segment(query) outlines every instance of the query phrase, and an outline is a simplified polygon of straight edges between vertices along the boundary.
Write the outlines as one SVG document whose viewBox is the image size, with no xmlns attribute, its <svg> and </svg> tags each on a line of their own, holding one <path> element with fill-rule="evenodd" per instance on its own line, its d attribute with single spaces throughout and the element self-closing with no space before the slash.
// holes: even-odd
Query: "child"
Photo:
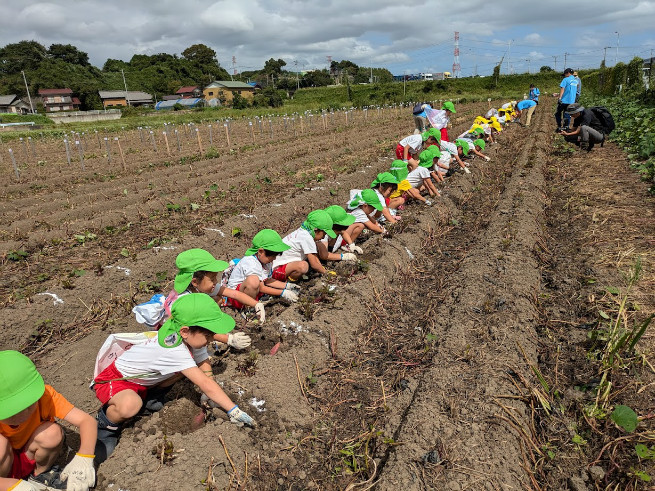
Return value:
<svg viewBox="0 0 655 491">
<path fill-rule="evenodd" d="M 467 157 L 470 151 L 469 143 L 462 139 L 458 139 L 454 142 L 457 148 L 457 155 L 461 162 L 463 157 Z M 466 166 L 468 164 L 463 164 L 465 165 L 464 170 L 467 173 L 471 173 Z"/>
<path fill-rule="evenodd" d="M 295 282 L 308 272 L 310 267 L 321 274 L 325 274 L 327 270 L 322 265 L 318 256 L 317 242 L 321 241 L 326 234 L 331 238 L 337 238 L 333 228 L 333 222 L 329 215 L 323 210 L 315 210 L 308 214 L 307 218 L 299 228 L 286 236 L 282 241 L 291 247 L 282 253 L 282 255 L 275 259 L 272 265 L 272 278 L 282 282 L 290 280 Z"/>
<path fill-rule="evenodd" d="M 430 169 L 434 166 L 434 158 L 440 156 L 439 150 L 433 146 L 421 153 L 418 167 L 409 173 L 407 179 L 413 187 L 419 191 L 419 193 L 425 189 L 429 192 L 430 197 L 434 197 L 440 194 L 432 182 Z M 426 204 L 431 205 L 431 203 L 426 200 Z"/>
<path fill-rule="evenodd" d="M 202 293 L 191 293 L 181 297 L 172 304 L 170 317 L 159 330 L 156 336 L 141 344 L 136 344 L 123 353 L 94 379 L 93 388 L 102 406 L 97 415 L 98 439 L 95 452 L 98 462 L 103 462 L 113 451 L 118 441 L 123 424 L 140 412 L 149 389 L 159 387 L 169 387 L 184 376 L 194 384 L 212 401 L 225 410 L 231 421 L 251 426 L 255 425 L 253 419 L 234 404 L 212 377 L 212 369 L 206 347 L 217 334 L 226 334 L 234 329 L 235 322 L 233 318 L 223 313 L 211 297 Z"/>
<path fill-rule="evenodd" d="M 447 171 L 447 175 L 451 175 L 454 171 L 450 168 L 453 158 L 465 172 L 470 173 L 461 159 L 459 154 L 463 153 L 456 143 L 442 141 L 440 146 L 441 156 L 438 163 L 438 167 Z"/>
<path fill-rule="evenodd" d="M 423 141 L 423 148 L 426 149 L 431 146 L 439 146 L 441 138 L 441 135 L 438 129 L 431 128 L 421 134 Z"/>
<path fill-rule="evenodd" d="M 377 194 L 371 189 L 365 189 L 358 192 L 355 190 L 351 190 L 351 199 L 348 203 L 347 207 L 351 215 L 355 217 L 355 222 L 347 228 L 346 232 L 354 242 L 363 230 L 359 224 L 363 224 L 365 228 L 373 231 L 373 232 L 382 234 L 386 233 L 386 229 L 378 223 L 376 218 L 381 212 L 383 207 Z"/>
<path fill-rule="evenodd" d="M 382 213 L 384 220 L 391 224 L 395 223 L 401 218 L 398 216 L 394 216 L 389 210 L 390 195 L 398 189 L 398 181 L 390 172 L 385 172 L 377 175 L 376 179 L 372 182 L 371 187 L 379 197 L 381 205 L 383 206 Z"/>
<path fill-rule="evenodd" d="M 450 101 L 445 101 L 442 106 L 441 110 L 434 110 L 426 111 L 426 115 L 432 127 L 440 131 L 441 141 L 449 141 L 447 127 L 450 121 L 450 116 L 456 113 L 453 103 Z"/>
<path fill-rule="evenodd" d="M 485 148 L 486 145 L 483 139 L 476 139 L 475 141 L 469 138 L 461 138 L 461 140 L 467 144 L 469 149 L 469 153 L 472 152 L 476 155 L 482 158 L 487 162 L 491 160 L 488 156 L 484 155 L 481 151 Z"/>
<path fill-rule="evenodd" d="M 331 239 L 327 236 L 317 243 L 318 255 L 321 260 L 340 261 L 356 261 L 357 257 L 354 253 L 362 254 L 363 250 L 354 244 L 349 232 L 348 231 L 349 227 L 355 223 L 355 217 L 347 213 L 340 205 L 333 205 L 324 209 L 331 218 L 333 222 L 333 230 L 337 235 L 337 239 Z M 364 225 L 360 222 L 352 229 L 357 231 L 357 236 L 364 229 Z M 339 247 L 344 253 L 338 253 Z"/>
<path fill-rule="evenodd" d="M 228 288 L 218 280 L 218 273 L 227 269 L 229 265 L 225 261 L 217 260 L 208 251 L 196 248 L 185 251 L 179 254 L 176 259 L 178 270 L 174 283 L 174 288 L 163 301 L 161 295 L 156 295 L 147 303 L 138 305 L 132 309 L 136 316 L 137 322 L 145 324 L 153 330 L 157 330 L 170 315 L 170 310 L 173 303 L 179 298 L 190 293 L 204 293 L 209 295 L 217 301 L 225 298 L 233 299 L 241 304 L 253 307 L 259 316 L 259 320 L 263 323 L 265 319 L 264 305 L 241 292 Z M 215 341 L 223 342 L 238 349 L 244 349 L 250 345 L 249 339 L 244 333 L 236 333 L 230 336 L 224 335 L 217 335 Z"/>
<path fill-rule="evenodd" d="M 284 242 L 276 231 L 269 229 L 265 229 L 258 232 L 252 239 L 252 247 L 247 250 L 243 258 L 235 265 L 228 278 L 227 287 L 244 294 L 258 302 L 261 296 L 265 294 L 280 297 L 289 302 L 294 302 L 298 300 L 298 286 L 279 281 L 271 278 L 273 261 L 285 251 L 292 248 Z M 244 308 L 244 304 L 233 298 L 227 298 L 227 303 L 238 309 Z"/>
<path fill-rule="evenodd" d="M 483 133 L 484 135 L 484 130 L 481 124 L 474 123 L 470 129 L 461 134 L 458 138 L 461 139 L 482 138 Z"/>
<path fill-rule="evenodd" d="M 421 134 L 412 134 L 401 140 L 397 145 L 395 152 L 396 158 L 410 164 L 412 168 L 415 168 L 418 164 L 416 157 L 421 150 L 423 143 L 423 139 Z"/>
<path fill-rule="evenodd" d="M 0 351 L 0 490 L 33 491 L 47 487 L 64 490 L 61 480 L 68 481 L 67 489 L 86 491 L 95 484 L 94 451 L 97 436 L 96 423 L 93 417 L 75 407 L 49 385 L 45 385 L 43 379 L 30 359 L 16 350 Z M 55 418 L 63 420 L 79 428 L 80 448 L 69 464 L 61 472 L 53 464 L 63 449 L 64 443 L 64 429 L 55 422 Z"/>
</svg>

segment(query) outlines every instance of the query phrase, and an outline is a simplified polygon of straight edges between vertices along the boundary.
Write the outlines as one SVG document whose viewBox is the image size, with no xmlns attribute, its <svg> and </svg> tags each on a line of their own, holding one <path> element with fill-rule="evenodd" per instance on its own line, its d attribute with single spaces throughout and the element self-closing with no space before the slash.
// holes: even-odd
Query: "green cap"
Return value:
<svg viewBox="0 0 655 491">
<path fill-rule="evenodd" d="M 331 218 L 334 224 L 344 226 L 349 226 L 353 224 L 356 220 L 354 216 L 346 212 L 343 207 L 337 205 L 333 205 L 325 208 L 325 210 Z"/>
<path fill-rule="evenodd" d="M 182 293 L 187 289 L 193 278 L 193 273 L 198 271 L 219 272 L 223 271 L 229 267 L 227 262 L 215 259 L 208 251 L 201 249 L 190 249 L 179 254 L 176 259 L 176 265 L 179 271 L 175 278 L 174 285 L 174 289 L 178 294 Z"/>
<path fill-rule="evenodd" d="M 263 249 L 275 252 L 283 252 L 291 248 L 290 246 L 283 242 L 279 234 L 275 230 L 269 229 L 263 229 L 254 236 L 252 240 L 252 247 L 245 252 L 245 256 L 250 256 L 256 254 L 259 249 Z"/>
<path fill-rule="evenodd" d="M 401 168 L 407 169 L 407 162 L 404 161 L 399 159 L 397 159 L 392 162 L 391 167 L 392 171 L 394 169 L 403 169 Z"/>
<path fill-rule="evenodd" d="M 370 187 L 373 188 L 380 184 L 385 183 L 399 184 L 398 183 L 398 181 L 394 175 L 388 172 L 384 172 L 379 174 L 378 174 L 376 178 L 372 183 Z"/>
<path fill-rule="evenodd" d="M 336 233 L 332 230 L 333 222 L 330 216 L 326 211 L 321 209 L 322 210 L 315 210 L 309 213 L 303 225 L 304 228 L 313 234 L 314 230 L 316 229 L 324 231 L 330 238 L 336 238 Z"/>
<path fill-rule="evenodd" d="M 435 128 L 431 128 L 421 134 L 423 142 L 424 141 L 425 141 L 431 136 L 433 136 L 439 143 L 441 140 L 441 135 L 440 131 Z"/>
<path fill-rule="evenodd" d="M 362 204 L 367 204 L 374 207 L 376 210 L 381 211 L 383 208 L 377 193 L 372 189 L 368 188 L 370 189 L 365 189 L 358 193 L 350 203 L 349 207 L 354 208 L 359 206 Z"/>
<path fill-rule="evenodd" d="M 183 327 L 199 326 L 217 334 L 227 334 L 235 328 L 235 320 L 230 316 L 222 312 L 213 298 L 203 293 L 191 293 L 179 297 L 171 306 L 171 316 L 158 331 L 158 343 L 165 348 L 173 348 L 179 346 L 183 340 L 179 330 Z"/>
<path fill-rule="evenodd" d="M 399 183 L 407 178 L 409 172 L 406 165 L 404 168 L 395 168 L 390 170 L 390 173 L 394 175 Z"/>
<path fill-rule="evenodd" d="M 457 139 L 455 142 L 457 146 L 462 148 L 463 149 L 463 153 L 465 156 L 468 155 L 469 151 L 469 146 L 467 142 L 461 139 Z"/>
<path fill-rule="evenodd" d="M 42 377 L 37 370 L 34 364 L 28 357 L 17 351 L 12 350 L 0 351 L 0 420 L 9 418 L 19 413 L 38 401 L 43 395 L 45 391 L 45 385 Z"/>
<path fill-rule="evenodd" d="M 484 132 L 483 128 L 479 127 L 477 127 L 472 130 L 472 131 L 469 132 L 472 133 L 475 135 L 479 135 L 484 133 Z"/>
<path fill-rule="evenodd" d="M 484 140 L 482 139 L 476 139 L 474 142 L 475 145 L 479 147 L 483 151 L 485 148 L 486 144 Z"/>
<path fill-rule="evenodd" d="M 444 110 L 449 110 L 452 114 L 456 113 L 456 111 L 454 107 L 454 104 L 450 101 L 445 101 L 442 106 L 443 111 Z"/>
<path fill-rule="evenodd" d="M 439 149 L 436 146 L 432 145 L 422 152 L 419 156 L 419 165 L 423 167 L 430 168 L 434 165 L 433 159 L 436 157 L 440 157 L 441 153 Z"/>
</svg>

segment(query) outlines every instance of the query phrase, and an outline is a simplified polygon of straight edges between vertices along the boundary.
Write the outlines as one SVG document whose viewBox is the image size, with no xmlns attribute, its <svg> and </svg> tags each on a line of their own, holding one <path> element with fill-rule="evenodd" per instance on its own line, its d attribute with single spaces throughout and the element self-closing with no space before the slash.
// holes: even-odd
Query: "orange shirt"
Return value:
<svg viewBox="0 0 655 491">
<path fill-rule="evenodd" d="M 27 421 L 15 427 L 10 426 L 0 422 L 0 434 L 9 440 L 12 448 L 19 450 L 23 448 L 37 428 L 44 422 L 54 422 L 55 418 L 64 419 L 66 416 L 74 407 L 71 403 L 49 385 L 45 385 L 45 391 L 42 397 L 38 401 L 35 409 Z"/>
</svg>

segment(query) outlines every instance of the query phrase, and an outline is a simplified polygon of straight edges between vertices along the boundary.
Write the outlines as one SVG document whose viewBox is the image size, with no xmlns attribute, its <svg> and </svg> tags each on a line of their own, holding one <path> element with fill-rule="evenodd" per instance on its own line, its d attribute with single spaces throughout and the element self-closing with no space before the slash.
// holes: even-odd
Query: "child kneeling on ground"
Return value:
<svg viewBox="0 0 655 491">
<path fill-rule="evenodd" d="M 439 192 L 436 188 L 431 179 L 431 176 L 439 176 L 430 170 L 434 167 L 434 159 L 440 155 L 439 150 L 435 145 L 420 153 L 419 160 L 419 166 L 408 174 L 407 179 L 413 188 L 417 189 L 419 193 L 425 189 L 431 197 L 435 197 L 439 195 Z M 426 205 L 432 205 L 431 201 L 425 200 Z"/>
<path fill-rule="evenodd" d="M 357 261 L 356 253 L 362 254 L 363 250 L 358 246 L 355 245 L 349 231 L 350 226 L 355 224 L 355 217 L 347 212 L 340 205 L 333 205 L 324 209 L 333 221 L 333 230 L 337 236 L 335 240 L 326 236 L 317 244 L 319 259 L 326 261 Z M 364 229 L 364 225 L 361 223 L 355 225 L 353 230 L 357 230 L 357 236 Z M 345 252 L 336 252 L 340 249 Z"/>
<path fill-rule="evenodd" d="M 272 278 L 282 282 L 289 280 L 295 282 L 308 272 L 310 267 L 322 275 L 328 272 L 321 263 L 318 254 L 317 243 L 327 236 L 334 239 L 336 235 L 333 229 L 333 223 L 326 211 L 322 210 L 315 210 L 308 214 L 307 218 L 299 228 L 283 238 L 283 242 L 291 247 L 275 259 L 272 265 Z"/>
<path fill-rule="evenodd" d="M 234 319 L 221 311 L 216 302 L 209 296 L 203 293 L 192 293 L 181 297 L 171 306 L 171 316 L 159 330 L 156 336 L 140 344 L 136 344 L 123 353 L 94 379 L 93 388 L 102 406 L 97 415 L 98 439 L 95 450 L 96 460 L 100 463 L 107 459 L 116 447 L 123 425 L 141 411 L 149 390 L 160 387 L 170 387 L 184 376 L 193 383 L 213 402 L 224 409 L 232 422 L 255 426 L 254 420 L 237 406 L 225 393 L 212 377 L 212 370 L 206 346 L 213 340 L 216 334 L 226 334 L 233 330 L 235 325 Z"/>
<path fill-rule="evenodd" d="M 43 379 L 30 359 L 16 350 L 0 351 L 0 489 L 16 491 L 35 491 L 41 489 L 63 489 L 85 491 L 94 486 L 96 476 L 93 462 L 97 433 L 93 417 L 75 407 L 49 385 L 45 385 Z M 64 429 L 55 422 L 55 418 L 61 419 L 79 428 L 81 442 L 79 450 L 68 465 L 61 471 L 53 464 L 64 448 Z"/>
<path fill-rule="evenodd" d="M 290 303 L 298 300 L 297 292 L 301 289 L 295 284 L 272 279 L 272 263 L 284 252 L 292 247 L 285 243 L 274 229 L 263 229 L 252 238 L 252 247 L 246 251 L 244 257 L 239 260 L 232 270 L 227 281 L 228 288 L 233 289 L 247 295 L 258 302 L 263 295 L 278 296 Z M 234 299 L 228 298 L 227 303 L 238 309 L 243 308 L 243 304 Z"/>
<path fill-rule="evenodd" d="M 377 222 L 377 218 L 381 213 L 383 207 L 377 194 L 371 189 L 365 189 L 360 191 L 356 190 L 351 190 L 351 199 L 348 203 L 347 208 L 350 214 L 355 217 L 355 222 L 347 228 L 347 232 L 354 242 L 363 230 L 367 229 L 380 234 L 386 233 L 386 229 Z M 363 224 L 363 229 L 360 224 Z"/>
</svg>

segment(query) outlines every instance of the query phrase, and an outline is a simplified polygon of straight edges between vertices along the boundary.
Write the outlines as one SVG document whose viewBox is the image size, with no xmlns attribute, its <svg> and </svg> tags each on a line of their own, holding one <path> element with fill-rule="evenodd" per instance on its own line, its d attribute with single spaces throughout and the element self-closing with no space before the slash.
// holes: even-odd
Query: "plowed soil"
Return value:
<svg viewBox="0 0 655 491">
<path fill-rule="evenodd" d="M 408 205 L 399 224 L 390 228 L 390 237 L 367 236 L 360 242 L 366 254 L 358 264 L 333 264 L 336 274 L 306 282 L 301 301 L 294 306 L 268 305 L 266 324 L 259 326 L 236 315 L 238 327 L 254 337 L 252 351 L 218 350 L 213 359 L 216 377 L 229 395 L 258 421 L 257 429 L 236 428 L 218 409 L 203 416 L 196 389 L 182 382 L 162 412 L 139 419 L 126 429 L 114 455 L 99 468 L 98 489 L 383 489 L 604 489 L 610 482 L 639 488 L 628 467 L 641 464 L 628 456 L 616 470 L 619 453 L 597 457 L 602 447 L 623 435 L 606 421 L 593 438 L 593 425 L 575 419 L 586 396 L 573 388 L 596 377 L 595 367 L 587 361 L 589 325 L 609 300 L 605 286 L 623 287 L 623 275 L 638 256 L 643 266 L 642 279 L 631 292 L 640 320 L 655 309 L 652 293 L 655 226 L 652 198 L 614 145 L 572 154 L 556 144 L 548 108 L 539 107 L 529 128 L 511 125 L 487 151 L 492 162 L 472 161 L 470 176 L 459 172 L 449 178 L 434 206 Z M 61 142 L 37 142 L 39 163 L 23 164 L 20 183 L 6 166 L 2 173 L 2 304 L 0 349 L 21 349 L 35 359 L 46 380 L 81 408 L 93 414 L 99 405 L 89 387 L 97 350 L 109 333 L 139 331 L 130 308 L 172 287 L 175 255 L 190 247 L 203 247 L 222 260 L 241 256 L 255 232 L 268 226 L 283 234 L 296 228 L 310 210 L 346 201 L 349 189 L 366 187 L 377 173 L 389 168 L 396 142 L 413 131 L 407 108 L 374 111 L 335 114 L 329 125 L 277 126 L 274 134 L 250 132 L 246 121 L 234 123 L 231 147 L 215 133 L 214 158 L 200 157 L 192 131 L 180 153 L 170 138 L 171 157 L 159 139 L 157 152 L 143 144 L 138 131 L 121 136 L 127 167 L 113 152 L 111 167 L 100 149 L 92 158 L 89 134 L 83 170 L 75 153 L 69 167 Z M 624 389 L 615 398 L 645 416 L 652 410 L 653 372 L 646 363 L 616 381 Z M 488 105 L 460 105 L 450 135 L 459 135 Z M 533 395 L 541 385 L 536 372 L 550 384 L 548 398 L 561 409 L 548 414 Z M 641 353 L 652 352 L 653 338 L 648 332 L 639 344 Z M 649 433 L 651 419 L 644 418 L 638 431 Z M 588 438 L 585 446 L 571 441 L 576 433 Z"/>
</svg>

